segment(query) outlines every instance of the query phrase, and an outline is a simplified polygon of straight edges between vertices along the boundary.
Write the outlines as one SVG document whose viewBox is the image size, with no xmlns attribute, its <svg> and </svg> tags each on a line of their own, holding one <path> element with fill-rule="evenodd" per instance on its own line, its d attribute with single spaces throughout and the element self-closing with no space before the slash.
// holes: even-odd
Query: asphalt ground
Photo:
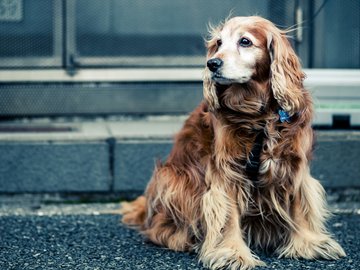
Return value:
<svg viewBox="0 0 360 270">
<path fill-rule="evenodd" d="M 109 210 L 116 209 L 117 204 L 48 205 L 40 206 L 2 204 L 0 208 L 0 269 L 109 269 L 128 270 L 139 269 L 155 269 L 159 270 L 172 269 L 188 269 L 195 270 L 204 269 L 198 261 L 196 254 L 174 252 L 149 243 L 142 238 L 137 232 L 122 225 L 119 221 L 120 217 L 114 214 L 108 214 Z M 259 254 L 262 260 L 266 262 L 267 266 L 258 269 L 330 269 L 338 270 L 345 269 L 360 269 L 360 233 L 360 213 L 357 202 L 355 208 L 352 202 L 346 203 L 354 209 L 336 208 L 332 208 L 335 213 L 327 225 L 346 251 L 348 257 L 335 261 L 316 260 L 315 261 L 280 259 Z"/>
</svg>

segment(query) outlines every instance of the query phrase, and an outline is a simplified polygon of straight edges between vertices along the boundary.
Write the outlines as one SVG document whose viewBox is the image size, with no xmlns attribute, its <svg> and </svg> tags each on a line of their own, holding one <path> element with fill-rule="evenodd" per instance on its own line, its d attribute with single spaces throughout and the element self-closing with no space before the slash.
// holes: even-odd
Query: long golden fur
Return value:
<svg viewBox="0 0 360 270">
<path fill-rule="evenodd" d="M 144 195 L 133 202 L 122 204 L 123 223 L 137 227 L 144 236 L 156 244 L 178 251 L 196 251 L 204 265 L 212 269 L 246 269 L 265 264 L 249 249 L 272 252 L 280 257 L 312 259 L 318 258 L 335 259 L 345 256 L 343 249 L 330 235 L 324 224 L 328 215 L 322 185 L 309 174 L 309 163 L 312 155 L 313 135 L 311 124 L 313 113 L 311 96 L 303 87 L 304 75 L 299 61 L 286 37 L 286 32 L 278 29 L 271 22 L 260 17 L 236 17 L 213 29 L 211 38 L 207 42 L 207 60 L 218 59 L 217 67 L 212 67 L 209 62 L 204 74 L 204 100 L 192 113 L 175 139 L 174 146 L 166 162 L 157 166 Z M 251 177 L 246 167 L 252 159 L 254 145 L 259 132 L 264 133 L 260 157 L 260 164 L 255 178 Z M 288 113 L 287 121 L 279 121 L 279 109 Z"/>
</svg>

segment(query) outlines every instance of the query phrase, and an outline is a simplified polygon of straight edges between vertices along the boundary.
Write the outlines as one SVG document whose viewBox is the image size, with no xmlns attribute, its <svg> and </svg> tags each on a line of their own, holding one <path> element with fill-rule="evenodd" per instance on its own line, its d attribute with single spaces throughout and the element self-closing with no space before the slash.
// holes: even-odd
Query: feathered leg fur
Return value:
<svg viewBox="0 0 360 270">
<path fill-rule="evenodd" d="M 326 206 L 324 189 L 318 181 L 307 174 L 303 180 L 298 193 L 293 204 L 293 216 L 295 225 L 297 229 L 291 232 L 289 240 L 287 244 L 277 250 L 279 257 L 299 258 L 310 259 L 322 258 L 324 259 L 335 260 L 346 255 L 341 246 L 334 240 L 325 227 L 325 222 L 329 214 Z"/>
<path fill-rule="evenodd" d="M 241 228 L 240 221 L 239 205 L 236 200 L 237 193 L 230 189 L 226 190 L 226 185 L 222 185 L 220 176 L 210 172 L 207 176 L 207 181 L 211 183 L 209 189 L 204 195 L 202 200 L 203 218 L 206 225 L 206 231 L 203 243 L 201 247 L 199 256 L 204 265 L 212 269 L 223 269 L 227 267 L 232 270 L 242 269 L 240 270 L 250 269 L 256 266 L 264 266 L 265 264 L 255 255 L 252 252 L 245 242 Z"/>
</svg>

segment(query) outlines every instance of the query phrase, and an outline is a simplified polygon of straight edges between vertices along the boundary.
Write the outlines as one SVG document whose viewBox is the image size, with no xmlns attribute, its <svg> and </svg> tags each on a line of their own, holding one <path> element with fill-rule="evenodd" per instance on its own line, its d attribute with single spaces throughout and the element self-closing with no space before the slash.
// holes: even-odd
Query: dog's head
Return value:
<svg viewBox="0 0 360 270">
<path fill-rule="evenodd" d="M 280 107 L 286 111 L 289 115 L 292 115 L 301 109 L 302 86 L 304 75 L 301 69 L 301 65 L 286 36 L 286 32 L 279 29 L 271 22 L 260 17 L 254 16 L 249 17 L 234 17 L 211 31 L 211 37 L 207 42 L 207 67 L 205 71 L 204 82 L 204 96 L 209 105 L 210 109 L 216 110 L 221 107 L 219 100 L 219 96 L 227 92 L 241 91 L 239 89 L 253 89 L 259 88 L 252 94 L 272 97 L 276 100 Z M 239 98 L 234 98 L 234 93 L 227 93 L 228 96 L 232 94 L 232 103 L 236 102 L 241 103 L 243 95 L 235 95 Z M 254 87 L 254 85 L 261 85 L 264 87 Z"/>
</svg>

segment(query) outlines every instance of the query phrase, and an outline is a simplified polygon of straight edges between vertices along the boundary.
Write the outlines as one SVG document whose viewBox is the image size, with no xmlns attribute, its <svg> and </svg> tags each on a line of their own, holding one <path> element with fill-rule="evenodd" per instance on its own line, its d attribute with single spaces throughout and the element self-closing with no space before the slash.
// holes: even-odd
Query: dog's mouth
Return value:
<svg viewBox="0 0 360 270">
<path fill-rule="evenodd" d="M 218 72 L 214 72 L 212 75 L 212 80 L 214 81 L 216 89 L 217 95 L 219 96 L 224 93 L 226 89 L 227 89 L 231 86 L 233 82 L 232 80 L 227 78 L 223 76 L 222 75 L 222 74 Z"/>
<path fill-rule="evenodd" d="M 230 85 L 232 82 L 232 80 L 223 76 L 220 72 L 213 72 L 212 75 L 212 80 L 218 84 L 225 85 Z"/>
<path fill-rule="evenodd" d="M 234 81 L 231 79 L 225 77 L 219 72 L 213 72 L 211 76 L 211 79 L 218 85 L 222 85 L 227 86 L 231 85 Z"/>
</svg>

